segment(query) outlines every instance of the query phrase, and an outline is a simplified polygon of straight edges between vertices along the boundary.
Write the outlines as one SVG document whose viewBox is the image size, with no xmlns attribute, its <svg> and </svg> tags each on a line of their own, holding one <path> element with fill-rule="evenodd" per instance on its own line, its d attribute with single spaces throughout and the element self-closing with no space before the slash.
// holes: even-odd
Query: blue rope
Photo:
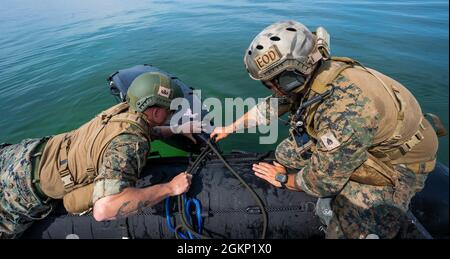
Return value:
<svg viewBox="0 0 450 259">
<path fill-rule="evenodd" d="M 185 215 L 191 226 L 194 226 L 191 216 L 189 212 L 190 211 L 190 207 L 192 204 L 195 206 L 195 210 L 197 218 L 197 229 L 198 233 L 202 233 L 202 225 L 201 208 L 201 204 L 199 200 L 195 198 L 186 198 L 186 194 L 183 194 L 183 201 L 185 205 Z M 170 210 L 169 211 L 170 203 L 170 197 L 168 197 L 165 201 L 165 205 L 166 221 L 169 229 L 173 232 L 178 234 L 181 238 L 186 239 L 196 239 L 195 235 L 193 235 L 190 231 L 186 231 L 187 235 L 182 233 L 181 230 L 177 232 L 171 221 Z"/>
<path fill-rule="evenodd" d="M 200 233 L 202 232 L 202 225 L 201 208 L 201 204 L 199 200 L 195 198 L 189 198 L 185 204 L 185 214 L 192 227 L 193 225 L 192 219 L 189 212 L 192 204 L 195 206 L 195 211 L 197 218 L 197 232 Z M 188 232 L 191 237 L 192 240 L 192 236 L 190 232 Z"/>
<path fill-rule="evenodd" d="M 183 201 L 185 208 L 185 214 L 186 218 L 190 224 L 192 227 L 193 225 L 193 223 L 189 213 L 189 206 L 191 199 L 187 199 L 185 194 L 183 194 Z M 190 231 L 186 231 L 189 236 L 190 239 L 194 239 L 194 237 Z"/>
<path fill-rule="evenodd" d="M 202 225 L 201 208 L 201 204 L 199 200 L 195 198 L 190 198 L 186 204 L 186 211 L 187 211 L 189 211 L 190 205 L 193 204 L 195 205 L 195 209 L 197 218 L 197 224 L 198 222 L 197 229 L 198 233 L 201 233 L 202 231 Z M 191 224 L 192 226 L 192 222 L 190 216 L 190 215 L 188 217 L 188 218 L 191 222 Z M 188 215 L 189 213 L 187 212 Z"/>
<path fill-rule="evenodd" d="M 166 220 L 168 227 L 172 232 L 176 233 L 176 230 L 171 221 L 170 217 L 170 213 L 169 209 L 170 205 L 170 197 L 167 197 L 165 201 L 165 206 Z M 184 234 L 179 231 L 178 230 L 178 235 L 183 239 L 188 239 Z"/>
</svg>

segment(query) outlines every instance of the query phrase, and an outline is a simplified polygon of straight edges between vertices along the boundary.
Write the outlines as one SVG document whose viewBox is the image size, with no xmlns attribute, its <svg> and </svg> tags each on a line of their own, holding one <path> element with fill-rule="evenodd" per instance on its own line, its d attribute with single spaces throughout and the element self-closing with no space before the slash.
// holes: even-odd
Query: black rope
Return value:
<svg viewBox="0 0 450 259">
<path fill-rule="evenodd" d="M 195 160 L 193 164 L 185 172 L 191 173 L 195 173 L 198 167 L 208 154 L 210 151 L 214 152 L 217 156 L 227 168 L 246 188 L 251 194 L 254 199 L 257 203 L 261 210 L 263 221 L 263 227 L 261 236 L 261 240 L 265 238 L 267 229 L 268 221 L 268 217 L 264 205 L 262 201 L 257 194 L 239 175 L 229 164 L 223 157 L 217 149 L 211 142 L 211 140 L 207 140 L 203 139 L 207 144 L 207 145 L 200 154 Z M 185 214 L 185 209 L 183 200 L 182 195 L 178 195 L 178 207 L 180 211 L 181 224 L 176 227 L 177 231 L 183 228 L 189 231 L 195 235 L 203 239 L 209 239 L 210 237 L 203 235 L 192 228 L 187 221 Z M 179 238 L 178 234 L 176 238 Z"/>
<path fill-rule="evenodd" d="M 178 234 L 178 230 L 185 229 L 189 231 L 202 239 L 210 239 L 210 237 L 202 235 L 203 234 L 199 233 L 191 227 L 187 221 L 185 214 L 185 209 L 182 195 L 178 195 L 177 199 L 179 212 L 181 221 L 181 224 L 176 226 L 176 238 L 180 238 Z M 207 155 L 209 152 L 209 146 L 205 147 L 198 157 L 196 158 L 194 162 L 186 171 L 187 173 L 191 174 L 196 172 L 197 168 L 201 163 Z"/>
<path fill-rule="evenodd" d="M 268 221 L 268 217 L 263 203 L 255 191 L 245 182 L 229 164 L 223 157 L 218 150 L 214 147 L 212 143 L 208 140 L 207 143 L 208 145 L 229 170 L 247 189 L 251 194 L 254 199 L 257 203 L 261 210 L 261 214 L 263 219 L 263 228 L 261 236 L 261 239 L 265 239 L 267 229 Z"/>
</svg>

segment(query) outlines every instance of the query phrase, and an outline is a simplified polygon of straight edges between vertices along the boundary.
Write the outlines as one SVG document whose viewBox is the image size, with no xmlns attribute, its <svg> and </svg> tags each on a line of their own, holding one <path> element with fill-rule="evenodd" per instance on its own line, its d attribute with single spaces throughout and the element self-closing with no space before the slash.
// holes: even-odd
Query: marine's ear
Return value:
<svg viewBox="0 0 450 259">
<path fill-rule="evenodd" d="M 168 116 L 170 112 L 165 108 L 154 106 L 153 106 L 144 111 L 144 113 L 147 117 L 148 120 L 156 125 L 161 125 L 167 120 L 167 116 Z"/>
</svg>

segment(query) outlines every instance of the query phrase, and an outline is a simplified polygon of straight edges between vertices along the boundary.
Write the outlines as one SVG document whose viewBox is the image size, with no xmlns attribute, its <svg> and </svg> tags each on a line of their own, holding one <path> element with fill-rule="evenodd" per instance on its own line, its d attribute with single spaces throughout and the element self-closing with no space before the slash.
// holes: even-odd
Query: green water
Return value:
<svg viewBox="0 0 450 259">
<path fill-rule="evenodd" d="M 100 111 L 116 103 L 108 91 L 105 79 L 111 72 L 138 64 L 149 63 L 177 75 L 190 86 L 203 89 L 203 97 L 263 97 L 269 94 L 265 88 L 248 77 L 242 62 L 244 52 L 255 35 L 266 26 L 276 21 L 288 19 L 298 20 L 313 29 L 322 24 L 332 35 L 332 53 L 337 56 L 349 56 L 400 81 L 414 93 L 425 111 L 439 114 L 448 129 L 449 65 L 448 1 L 279 1 L 275 2 L 255 1 L 143 1 L 97 0 L 93 1 L 23 0 L 1 0 L 0 8 L 0 142 L 16 142 L 24 138 L 55 134 L 78 127 Z M 236 134 L 222 143 L 224 150 L 238 149 L 252 151 L 272 150 L 276 145 L 257 145 L 258 134 Z M 448 136 L 440 140 L 439 159 L 448 165 Z M 286 136 L 286 130 L 281 130 L 279 142 Z"/>
</svg>

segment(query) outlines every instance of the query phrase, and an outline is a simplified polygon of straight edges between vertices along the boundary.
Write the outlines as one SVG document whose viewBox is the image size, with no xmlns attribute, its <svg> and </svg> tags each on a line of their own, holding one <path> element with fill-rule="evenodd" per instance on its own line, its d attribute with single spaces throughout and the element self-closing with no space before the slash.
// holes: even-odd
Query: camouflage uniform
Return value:
<svg viewBox="0 0 450 259">
<path fill-rule="evenodd" d="M 93 203 L 103 197 L 120 193 L 124 189 L 128 187 L 134 187 L 142 169 L 145 165 L 150 147 L 148 141 L 143 137 L 130 134 L 122 134 L 113 139 L 108 146 L 103 158 L 103 163 L 99 169 L 99 173 L 95 180 L 93 199 Z"/>
<path fill-rule="evenodd" d="M 314 119 L 319 136 L 333 136 L 339 145 L 331 148 L 319 140 L 313 147 L 311 156 L 307 161 L 296 153 L 295 144 L 292 139 L 286 139 L 278 146 L 276 154 L 277 159 L 288 167 L 303 168 L 296 176 L 295 182 L 298 188 L 313 196 L 320 197 L 335 197 L 332 203 L 333 216 L 327 230 L 327 238 L 365 238 L 368 234 L 375 233 L 381 238 L 392 238 L 396 236 L 400 226 L 399 222 L 408 209 L 409 203 L 414 194 L 423 188 L 427 174 L 416 174 L 401 166 L 396 166 L 399 182 L 396 189 L 389 186 L 373 186 L 358 183 L 350 180 L 351 173 L 368 159 L 368 149 L 371 145 L 377 129 L 378 122 L 381 118 L 371 106 L 371 100 L 360 95 L 361 89 L 341 74 L 333 82 L 336 88 L 332 95 L 326 98 L 316 111 Z"/>
<path fill-rule="evenodd" d="M 18 144 L 7 146 L 0 150 L 0 238 L 14 238 L 18 237 L 35 221 L 46 217 L 52 210 L 54 202 L 44 203 L 35 192 L 32 183 L 32 173 L 30 155 L 41 139 L 27 139 Z M 122 134 L 113 139 L 108 146 L 104 155 L 103 164 L 100 166 L 98 174 L 95 180 L 93 202 L 103 197 L 119 193 L 125 188 L 134 186 L 141 170 L 145 164 L 147 154 L 149 150 L 149 144 L 145 138 L 129 134 Z"/>
<path fill-rule="evenodd" d="M 7 146 L 0 150 L 0 238 L 13 238 L 17 237 L 31 225 L 33 221 L 41 219 L 48 215 L 52 210 L 52 204 L 44 204 L 34 191 L 32 184 L 30 155 L 34 148 L 40 143 L 41 139 L 26 139 L 18 144 Z"/>
<path fill-rule="evenodd" d="M 306 166 L 308 161 L 311 156 L 311 152 L 303 151 L 302 148 L 297 145 L 296 141 L 290 137 L 283 140 L 277 147 L 275 153 L 276 160 L 288 168 L 295 169 L 300 169 Z"/>
</svg>

